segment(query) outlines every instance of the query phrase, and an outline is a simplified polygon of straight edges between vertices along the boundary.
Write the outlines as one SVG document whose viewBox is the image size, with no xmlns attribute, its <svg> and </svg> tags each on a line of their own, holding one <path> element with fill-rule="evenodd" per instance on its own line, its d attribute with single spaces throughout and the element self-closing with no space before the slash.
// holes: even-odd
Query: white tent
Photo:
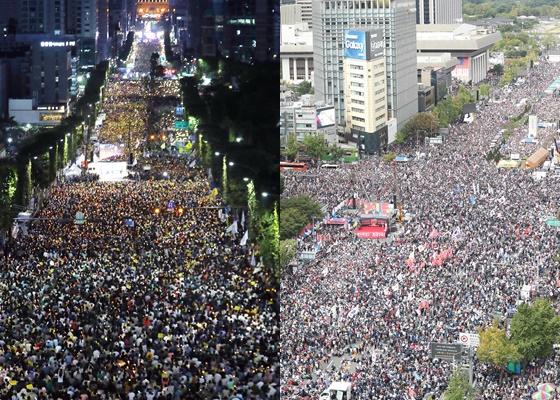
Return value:
<svg viewBox="0 0 560 400">
<path fill-rule="evenodd" d="M 76 164 L 72 164 L 72 165 L 64 170 L 64 173 L 65 177 L 76 176 L 78 176 L 82 174 L 82 169 L 77 166 Z"/>
</svg>

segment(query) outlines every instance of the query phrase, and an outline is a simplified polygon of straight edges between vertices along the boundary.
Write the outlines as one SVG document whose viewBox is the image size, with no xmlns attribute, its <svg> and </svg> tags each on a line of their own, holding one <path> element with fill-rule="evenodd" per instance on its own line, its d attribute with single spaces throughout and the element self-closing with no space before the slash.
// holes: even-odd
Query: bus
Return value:
<svg viewBox="0 0 560 400">
<path fill-rule="evenodd" d="M 303 171 L 307 170 L 307 166 L 305 163 L 301 162 L 280 162 L 280 169 L 281 171 L 286 170 L 301 170 Z"/>
</svg>

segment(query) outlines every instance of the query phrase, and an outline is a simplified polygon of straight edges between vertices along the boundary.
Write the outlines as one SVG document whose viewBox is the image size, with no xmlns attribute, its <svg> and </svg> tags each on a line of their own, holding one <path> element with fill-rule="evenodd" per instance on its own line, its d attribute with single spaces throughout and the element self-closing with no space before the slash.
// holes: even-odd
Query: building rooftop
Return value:
<svg viewBox="0 0 560 400">
<path fill-rule="evenodd" d="M 451 52 L 464 51 L 473 51 L 480 50 L 491 47 L 495 43 L 502 39 L 501 32 L 485 33 L 480 33 L 477 26 L 469 24 L 433 24 L 429 25 L 417 25 L 417 48 L 420 52 L 423 50 L 437 52 L 453 51 Z"/>
</svg>

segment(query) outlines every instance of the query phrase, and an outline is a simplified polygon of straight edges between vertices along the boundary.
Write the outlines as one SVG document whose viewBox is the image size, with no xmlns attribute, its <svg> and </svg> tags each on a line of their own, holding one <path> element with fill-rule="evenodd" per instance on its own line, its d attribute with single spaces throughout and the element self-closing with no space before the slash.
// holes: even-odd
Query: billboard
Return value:
<svg viewBox="0 0 560 400">
<path fill-rule="evenodd" d="M 369 60 L 376 59 L 384 56 L 385 42 L 383 31 L 379 29 L 373 30 L 349 30 L 345 31 L 345 57 L 354 59 Z"/>
<path fill-rule="evenodd" d="M 336 125 L 335 124 L 335 111 L 333 106 L 328 108 L 316 109 L 316 118 L 317 128 L 324 128 Z"/>
<path fill-rule="evenodd" d="M 454 73 L 455 76 L 459 77 L 468 78 L 469 74 L 469 58 L 467 57 L 457 57 L 458 61 L 458 63 L 455 68 Z"/>
<path fill-rule="evenodd" d="M 347 30 L 345 33 L 345 57 L 357 59 L 366 60 L 366 53 L 368 48 L 366 41 L 366 31 Z"/>
<path fill-rule="evenodd" d="M 369 48 L 370 50 L 367 56 L 368 60 L 376 59 L 384 56 L 385 42 L 384 36 L 382 30 L 376 29 L 378 30 L 373 30 L 368 32 L 369 36 Z"/>
</svg>

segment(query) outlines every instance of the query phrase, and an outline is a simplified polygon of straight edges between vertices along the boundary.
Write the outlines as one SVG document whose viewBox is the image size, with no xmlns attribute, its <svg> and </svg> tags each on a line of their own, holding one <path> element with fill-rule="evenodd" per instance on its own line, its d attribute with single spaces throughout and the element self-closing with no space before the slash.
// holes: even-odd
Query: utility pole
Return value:
<svg viewBox="0 0 560 400">
<path fill-rule="evenodd" d="M 469 383 L 472 387 L 473 383 L 473 347 L 471 344 L 469 347 L 468 364 L 469 362 Z"/>
</svg>

